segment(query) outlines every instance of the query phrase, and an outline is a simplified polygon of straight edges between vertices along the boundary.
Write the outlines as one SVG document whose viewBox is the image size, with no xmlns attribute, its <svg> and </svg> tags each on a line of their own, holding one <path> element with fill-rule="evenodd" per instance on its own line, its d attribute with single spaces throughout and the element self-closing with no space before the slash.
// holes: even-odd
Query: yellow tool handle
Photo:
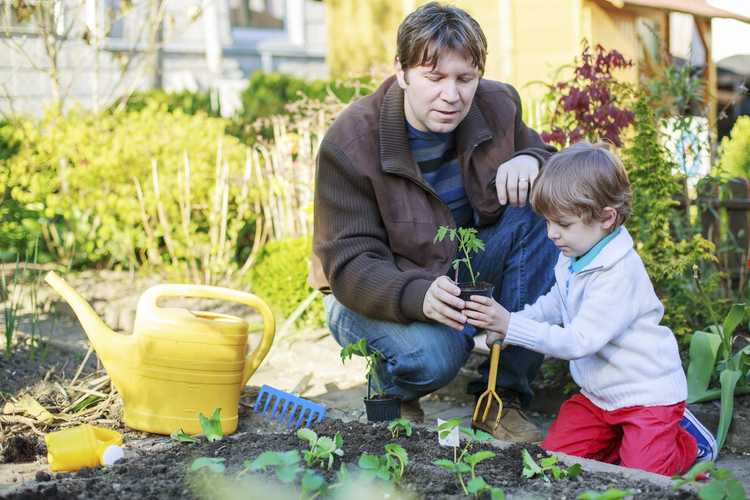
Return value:
<svg viewBox="0 0 750 500">
<path fill-rule="evenodd" d="M 245 360 L 242 377 L 242 388 L 258 367 L 270 349 L 275 335 L 275 320 L 273 314 L 267 304 L 261 299 L 253 294 L 227 288 L 205 285 L 164 284 L 155 286 L 145 292 L 142 299 L 147 306 L 156 309 L 158 300 L 164 297 L 200 298 L 224 300 L 243 304 L 258 311 L 263 319 L 263 334 L 260 342 L 254 352 L 248 354 Z"/>
<path fill-rule="evenodd" d="M 497 374 L 499 367 L 499 362 L 500 352 L 502 348 L 502 343 L 498 341 L 492 344 L 490 363 L 490 369 L 488 383 L 488 391 L 494 392 L 495 390 Z"/>
</svg>

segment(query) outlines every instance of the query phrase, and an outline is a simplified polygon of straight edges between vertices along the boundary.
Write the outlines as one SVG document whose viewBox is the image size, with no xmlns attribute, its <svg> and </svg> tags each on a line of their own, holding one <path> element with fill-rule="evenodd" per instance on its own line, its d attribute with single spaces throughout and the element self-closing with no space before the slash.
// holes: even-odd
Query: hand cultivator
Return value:
<svg viewBox="0 0 750 500">
<path fill-rule="evenodd" d="M 322 421 L 326 413 L 326 409 L 324 406 L 264 384 L 261 388 L 253 408 L 253 412 L 258 412 L 265 397 L 265 402 L 262 407 L 261 414 L 268 418 L 274 419 L 293 429 L 300 427 L 307 411 L 307 417 L 305 420 L 304 427 L 309 427 L 311 423 Z M 293 418 L 297 416 L 296 420 Z"/>
<path fill-rule="evenodd" d="M 488 426 L 494 429 L 499 425 L 503 407 L 502 401 L 495 390 L 496 381 L 499 364 L 500 353 L 502 346 L 501 342 L 497 342 L 492 345 L 490 364 L 490 370 L 487 390 L 478 398 L 472 418 L 472 425 Z M 494 423 L 487 423 L 486 420 L 495 401 L 498 407 Z"/>
</svg>

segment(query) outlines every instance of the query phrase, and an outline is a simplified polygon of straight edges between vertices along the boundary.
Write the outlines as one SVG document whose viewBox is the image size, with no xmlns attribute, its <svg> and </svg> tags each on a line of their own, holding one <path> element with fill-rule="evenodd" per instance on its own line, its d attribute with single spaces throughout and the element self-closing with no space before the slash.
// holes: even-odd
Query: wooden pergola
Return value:
<svg viewBox="0 0 750 500">
<path fill-rule="evenodd" d="M 708 106 L 708 117 L 710 129 L 715 135 L 717 112 L 717 78 L 716 67 L 712 57 L 711 34 L 711 18 L 733 19 L 750 24 L 750 18 L 711 6 L 706 0 L 605 0 L 618 8 L 641 12 L 653 13 L 657 11 L 662 18 L 661 27 L 661 37 L 669 52 L 670 30 L 669 13 L 674 12 L 688 14 L 693 17 L 705 54 L 704 67 L 704 78 L 706 82 L 705 93 L 705 99 Z M 747 44 L 750 52 L 750 39 Z"/>
</svg>

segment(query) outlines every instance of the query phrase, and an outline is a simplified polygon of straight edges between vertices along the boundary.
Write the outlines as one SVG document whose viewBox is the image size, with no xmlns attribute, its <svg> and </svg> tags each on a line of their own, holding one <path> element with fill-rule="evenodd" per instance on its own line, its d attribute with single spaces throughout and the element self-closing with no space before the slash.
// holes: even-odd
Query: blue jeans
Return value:
<svg viewBox="0 0 750 500">
<path fill-rule="evenodd" d="M 474 344 L 472 326 L 459 331 L 440 324 L 416 322 L 405 324 L 370 319 L 352 311 L 337 301 L 332 294 L 324 298 L 328 326 L 334 338 L 343 346 L 365 337 L 369 345 L 381 352 L 386 359 L 378 371 L 384 393 L 406 400 L 413 400 L 436 390 L 450 382 L 468 358 Z M 532 303 L 551 288 L 554 280 L 553 268 L 558 256 L 558 250 L 547 237 L 544 219 L 534 214 L 528 206 L 520 208 L 508 207 L 497 224 L 480 229 L 480 236 L 485 243 L 485 250 L 472 257 L 472 267 L 480 273 L 480 280 L 495 284 L 494 298 L 511 311 L 519 311 L 526 303 Z M 543 355 L 517 346 L 510 346 L 503 350 L 497 382 L 498 390 L 511 397 L 517 396 L 522 404 L 528 404 L 534 394 L 530 385 L 543 360 Z M 489 363 L 485 362 L 479 369 L 483 379 L 469 384 L 468 392 L 476 395 L 486 389 Z"/>
</svg>

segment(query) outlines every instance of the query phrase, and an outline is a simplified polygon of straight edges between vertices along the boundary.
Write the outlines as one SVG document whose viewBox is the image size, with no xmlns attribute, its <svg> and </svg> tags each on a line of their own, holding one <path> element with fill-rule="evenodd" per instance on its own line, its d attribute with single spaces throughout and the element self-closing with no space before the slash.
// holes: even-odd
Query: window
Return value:
<svg viewBox="0 0 750 500">
<path fill-rule="evenodd" d="M 54 32 L 61 36 L 65 31 L 64 18 L 64 6 L 62 0 L 0 0 L 0 32 L 10 31 L 35 32 L 40 31 L 39 22 L 45 22 L 45 32 Z"/>
<path fill-rule="evenodd" d="M 230 12 L 230 21 L 233 28 L 274 29 L 279 30 L 284 29 L 285 5 L 285 0 L 229 0 Z"/>
</svg>

